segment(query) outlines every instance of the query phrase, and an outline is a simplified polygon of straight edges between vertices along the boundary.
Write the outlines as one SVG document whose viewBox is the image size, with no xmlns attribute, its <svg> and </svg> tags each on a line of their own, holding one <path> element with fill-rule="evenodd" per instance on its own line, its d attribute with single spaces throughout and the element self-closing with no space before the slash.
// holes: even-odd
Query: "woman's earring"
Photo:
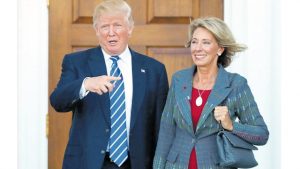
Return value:
<svg viewBox="0 0 300 169">
<path fill-rule="evenodd" d="M 218 56 L 221 56 L 221 53 L 217 53 Z"/>
</svg>

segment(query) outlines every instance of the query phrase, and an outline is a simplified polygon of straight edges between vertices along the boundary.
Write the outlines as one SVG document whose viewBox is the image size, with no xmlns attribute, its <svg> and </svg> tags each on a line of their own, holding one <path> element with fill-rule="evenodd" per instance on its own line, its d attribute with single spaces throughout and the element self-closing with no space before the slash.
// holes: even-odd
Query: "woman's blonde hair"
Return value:
<svg viewBox="0 0 300 169">
<path fill-rule="evenodd" d="M 224 51 L 221 56 L 219 56 L 218 60 L 218 64 L 220 64 L 224 67 L 225 67 L 229 66 L 232 61 L 232 57 L 236 54 L 235 53 L 244 51 L 247 47 L 246 45 L 237 43 L 234 38 L 232 34 L 232 33 L 228 27 L 225 22 L 218 18 L 214 17 L 207 17 L 205 18 L 199 18 L 194 20 L 190 23 L 189 28 L 188 37 L 189 39 L 186 45 L 186 47 L 190 47 L 192 38 L 195 30 L 200 27 L 205 29 L 207 30 L 213 35 L 217 42 L 219 46 L 224 48 Z"/>
<path fill-rule="evenodd" d="M 125 14 L 128 22 L 129 26 L 133 26 L 134 24 L 133 18 L 132 15 L 132 11 L 129 5 L 123 0 L 104 0 L 95 8 L 93 16 L 93 25 L 95 29 L 98 23 L 98 19 L 101 15 L 106 14 L 116 13 L 121 12 Z"/>
</svg>

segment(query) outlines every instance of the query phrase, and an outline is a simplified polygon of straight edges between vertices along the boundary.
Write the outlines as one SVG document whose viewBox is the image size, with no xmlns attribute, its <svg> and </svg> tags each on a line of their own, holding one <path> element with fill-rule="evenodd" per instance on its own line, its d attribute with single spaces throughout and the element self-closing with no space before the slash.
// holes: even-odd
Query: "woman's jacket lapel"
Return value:
<svg viewBox="0 0 300 169">
<path fill-rule="evenodd" d="M 180 72 L 175 75 L 177 75 L 175 79 L 176 80 L 174 84 L 176 84 L 175 89 L 175 95 L 176 103 L 183 118 L 188 126 L 187 125 L 188 131 L 192 134 L 198 135 L 200 131 L 201 126 L 204 125 L 206 120 L 207 120 L 208 116 L 213 115 L 213 110 L 216 106 L 221 105 L 226 98 L 229 94 L 231 90 L 230 85 L 229 75 L 221 65 L 219 65 L 218 75 L 214 86 L 209 97 L 207 102 L 202 112 L 199 120 L 197 125 L 196 132 L 194 133 L 192 121 L 191 112 L 190 102 L 192 89 L 193 79 L 193 75 L 196 68 L 195 66 Z"/>
</svg>

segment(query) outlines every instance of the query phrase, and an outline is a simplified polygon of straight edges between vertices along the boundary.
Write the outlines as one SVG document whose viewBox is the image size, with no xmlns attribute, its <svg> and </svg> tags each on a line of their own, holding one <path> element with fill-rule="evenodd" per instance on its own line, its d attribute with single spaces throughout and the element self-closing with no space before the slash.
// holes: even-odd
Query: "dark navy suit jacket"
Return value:
<svg viewBox="0 0 300 169">
<path fill-rule="evenodd" d="M 50 102 L 57 112 L 66 112 L 73 111 L 72 124 L 69 135 L 69 140 L 65 152 L 63 165 L 63 169 L 100 169 L 103 163 L 110 134 L 110 101 L 108 93 L 101 95 L 90 92 L 87 96 L 80 100 L 79 93 L 82 83 L 85 77 L 93 77 L 107 74 L 104 57 L 100 47 L 90 49 L 66 55 L 63 60 L 61 77 L 56 88 L 50 96 Z M 168 90 L 168 81 L 165 66 L 161 63 L 149 57 L 130 50 L 132 57 L 133 94 L 129 143 L 130 160 L 132 169 L 151 169 L 157 140 L 160 121 Z"/>
</svg>

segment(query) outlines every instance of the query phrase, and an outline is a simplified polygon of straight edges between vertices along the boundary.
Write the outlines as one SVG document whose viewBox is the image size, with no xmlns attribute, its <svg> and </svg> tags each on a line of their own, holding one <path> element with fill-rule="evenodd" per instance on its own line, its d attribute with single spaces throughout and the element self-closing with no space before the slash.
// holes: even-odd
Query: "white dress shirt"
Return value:
<svg viewBox="0 0 300 169">
<path fill-rule="evenodd" d="M 128 143 L 129 143 L 130 120 L 131 118 L 132 101 L 133 89 L 132 67 L 132 58 L 131 53 L 128 47 L 126 47 L 125 51 L 119 55 L 117 55 L 121 58 L 118 60 L 118 66 L 123 76 L 125 92 L 125 96 L 126 116 L 127 137 Z M 113 61 L 109 58 L 112 57 L 108 54 L 102 49 L 101 49 L 104 56 L 104 58 L 108 75 L 109 75 Z M 90 92 L 86 90 L 84 86 L 84 82 L 88 77 L 86 78 L 85 78 L 82 84 L 80 91 L 80 99 L 83 99 L 86 95 Z"/>
</svg>

